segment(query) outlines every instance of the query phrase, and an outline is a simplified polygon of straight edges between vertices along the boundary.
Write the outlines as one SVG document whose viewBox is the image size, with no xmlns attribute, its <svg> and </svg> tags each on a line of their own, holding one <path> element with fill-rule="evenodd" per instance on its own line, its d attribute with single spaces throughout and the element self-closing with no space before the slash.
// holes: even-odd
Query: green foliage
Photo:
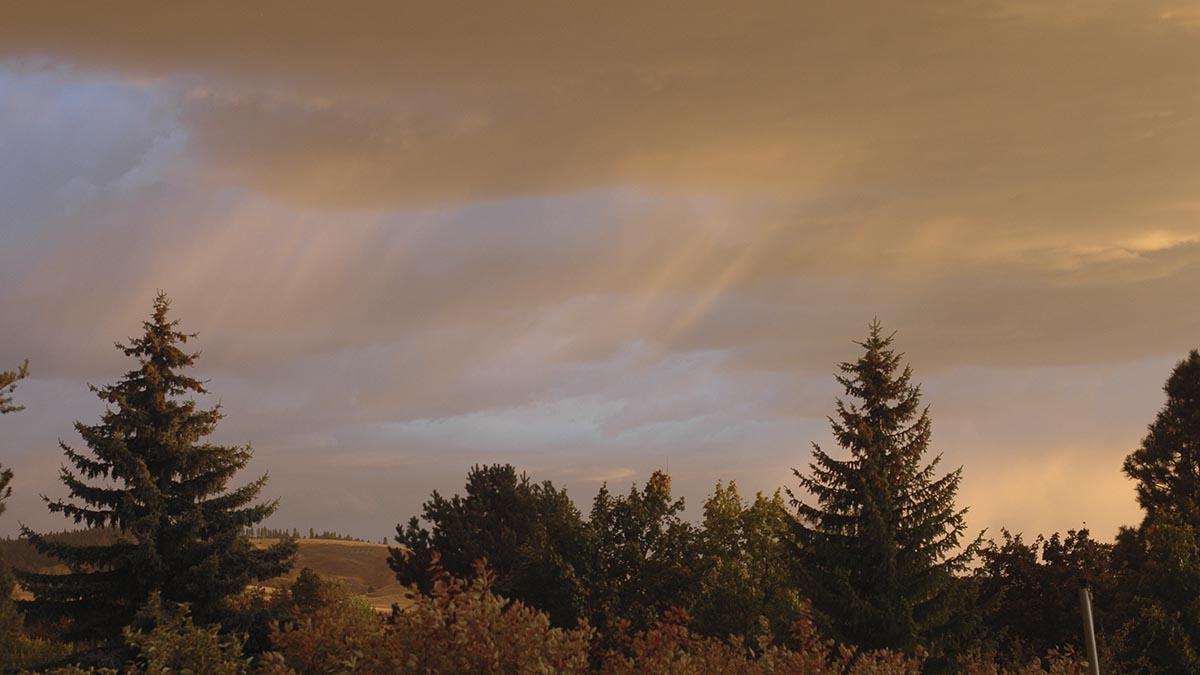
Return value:
<svg viewBox="0 0 1200 675">
<path fill-rule="evenodd" d="M 1200 672 L 1200 352 L 1194 350 L 1174 368 L 1164 387 L 1167 399 L 1139 447 L 1125 459 L 1124 472 L 1136 481 L 1138 500 L 1146 514 L 1139 528 L 1121 530 L 1114 552 L 1114 563 L 1119 579 L 1119 615 L 1124 622 L 1115 657 L 1121 667 L 1149 672 Z"/>
<path fill-rule="evenodd" d="M 677 675 L 799 673 L 814 675 L 917 675 L 926 665 L 921 654 L 909 655 L 887 650 L 863 651 L 822 637 L 811 620 L 807 603 L 800 603 L 787 646 L 744 641 L 739 635 L 725 640 L 690 631 L 690 618 L 684 610 L 669 610 L 663 619 L 631 635 L 619 649 L 597 651 L 596 635 L 585 623 L 576 629 L 553 628 L 544 613 L 494 594 L 493 577 L 479 564 L 471 581 L 451 577 L 438 567 L 435 559 L 430 594 L 421 594 L 414 586 L 411 605 L 396 609 L 386 622 L 335 585 L 318 580 L 308 582 L 310 602 L 297 622 L 278 628 L 271 638 L 277 651 L 262 656 L 259 672 L 265 675 L 294 675 L 298 673 L 593 673 L 608 675 L 632 675 L 636 673 L 672 673 Z M 1034 674 L 1083 675 L 1082 665 L 1070 652 L 1054 653 L 1012 669 L 998 667 L 988 654 L 974 652 L 961 662 L 961 672 L 973 675 Z M 296 586 L 287 592 L 299 596 Z"/>
<path fill-rule="evenodd" d="M 799 594 L 795 562 L 787 542 L 793 519 L 780 492 L 768 497 L 759 493 L 749 505 L 739 494 L 735 483 L 731 481 L 727 486 L 718 482 L 703 508 L 704 517 L 699 537 L 701 559 L 699 597 L 696 604 L 693 627 L 701 634 L 723 638 L 737 634 L 753 642 L 762 639 L 784 640 L 804 605 Z"/>
<path fill-rule="evenodd" d="M 386 624 L 368 606 L 343 594 L 325 591 L 319 604 L 294 625 L 281 627 L 272 639 L 280 653 L 263 660 L 263 673 L 293 673 L 581 673 L 587 670 L 591 629 L 584 625 L 576 629 L 552 628 L 547 614 L 493 594 L 494 577 L 479 565 L 470 583 L 439 570 L 435 556 L 430 595 L 422 595 L 414 588 L 412 605 L 394 612 Z"/>
<path fill-rule="evenodd" d="M 117 541 L 102 545 L 78 545 L 60 542 L 25 528 L 22 532 L 40 552 L 62 560 L 71 570 L 67 574 L 20 573 L 21 582 L 36 598 L 24 604 L 28 619 L 49 622 L 68 620 L 70 637 L 112 639 L 155 590 L 166 602 L 189 602 L 199 618 L 210 620 L 219 612 L 224 598 L 240 591 L 250 580 L 271 578 L 288 569 L 295 545 L 287 541 L 266 550 L 253 549 L 241 532 L 275 511 L 276 503 L 254 503 L 267 478 L 263 476 L 240 488 L 227 489 L 228 482 L 250 461 L 250 446 L 218 446 L 205 440 L 222 416 L 220 408 L 201 409 L 187 396 L 207 393 L 201 382 L 180 372 L 193 365 L 197 355 L 180 349 L 191 338 L 168 319 L 169 301 L 160 293 L 142 336 L 117 347 L 138 365 L 114 385 L 92 389 L 108 405 L 98 425 L 75 424 L 91 453 L 79 453 L 65 444 L 61 445 L 73 469 L 63 467 L 60 475 L 70 497 L 48 502 L 48 508 L 90 528 L 111 527 L 121 534 Z"/>
<path fill-rule="evenodd" d="M 891 349 L 893 337 L 883 335 L 879 322 L 872 322 L 862 357 L 840 365 L 838 380 L 852 401 L 837 400 L 832 429 L 838 444 L 850 454 L 847 460 L 834 459 L 814 443 L 809 475 L 794 471 L 802 486 L 816 501 L 812 505 L 792 495 L 800 517 L 795 530 L 807 594 L 823 627 L 840 640 L 867 648 L 891 648 L 910 652 L 926 644 L 935 655 L 947 651 L 976 625 L 968 585 L 957 583 L 955 575 L 964 571 L 981 543 L 979 538 L 960 548 L 965 512 L 954 505 L 961 469 L 938 477 L 939 456 L 925 463 L 932 428 L 927 408 L 921 408 L 919 386 L 911 383 L 911 368 L 901 368 L 902 356 Z"/>
<path fill-rule="evenodd" d="M 122 632 L 129 659 L 114 666 L 98 666 L 76 663 L 45 671 L 54 675 L 159 675 L 245 675 L 251 672 L 251 661 L 243 655 L 241 636 L 223 635 L 217 626 L 202 627 L 194 625 L 188 605 L 167 605 L 155 591 L 135 616 L 134 625 L 125 627 Z M 77 660 L 68 656 L 66 660 Z"/>
<path fill-rule="evenodd" d="M 23 640 L 23 618 L 17 610 L 13 597 L 15 579 L 7 565 L 0 559 L 0 672 L 13 668 L 21 663 L 16 658 Z"/>
<path fill-rule="evenodd" d="M 693 606 L 698 590 L 700 561 L 697 529 L 681 518 L 685 500 L 672 498 L 669 475 L 656 470 L 640 491 L 633 485 L 627 495 L 612 495 L 604 485 L 594 500 L 588 527 L 594 547 L 589 607 L 592 623 L 607 635 L 624 623 L 634 630 L 645 630 L 673 607 L 689 608 Z"/>
<path fill-rule="evenodd" d="M 628 655 L 614 651 L 607 654 L 600 672 L 610 675 L 633 675 L 641 673 L 716 673 L 742 675 L 781 673 L 802 673 L 814 675 L 916 675 L 922 672 L 923 659 L 886 651 L 863 652 L 835 644 L 819 635 L 808 616 L 807 606 L 803 604 L 793 626 L 791 639 L 794 649 L 762 644 L 748 647 L 738 635 L 727 641 L 701 635 L 688 630 L 689 617 L 682 610 L 670 612 L 666 618 L 632 640 Z"/>
<path fill-rule="evenodd" d="M 1114 557 L 1120 580 L 1121 603 L 1118 609 L 1125 622 L 1123 633 L 1115 658 L 1125 669 L 1161 673 L 1200 672 L 1200 532 L 1180 514 L 1160 511 L 1136 529 L 1124 528 L 1118 537 Z"/>
<path fill-rule="evenodd" d="M 151 624 L 153 628 L 148 631 L 126 627 L 123 632 L 126 642 L 137 651 L 138 659 L 124 671 L 133 674 L 189 673 L 219 675 L 243 675 L 249 672 L 249 659 L 245 658 L 242 651 L 243 639 L 237 636 L 221 635 L 218 626 L 200 627 L 194 625 L 187 605 L 165 608 L 158 594 L 154 593 L 140 613 L 139 622 Z"/>
<path fill-rule="evenodd" d="M 518 475 L 512 465 L 474 466 L 468 474 L 464 495 L 446 499 L 435 491 L 423 508 L 423 520 L 430 526 L 427 530 L 415 516 L 404 528 L 397 526 L 396 547 L 392 548 L 389 563 L 402 584 L 414 584 L 426 591 L 433 587 L 429 567 L 436 554 L 446 570 L 455 575 L 465 575 L 477 560 L 486 559 L 495 576 L 497 592 L 548 612 L 556 626 L 572 626 L 581 618 L 586 598 L 584 567 L 587 562 L 587 535 L 579 512 L 564 490 L 558 490 L 549 481 L 533 484 L 525 474 Z"/>
<path fill-rule="evenodd" d="M 980 551 L 981 564 L 975 573 L 983 597 L 993 599 L 993 607 L 985 619 L 989 634 L 998 637 L 1005 662 L 1020 663 L 1053 649 L 1071 646 L 1083 649 L 1078 589 L 1081 581 L 1086 581 L 1092 589 L 1097 630 L 1113 622 L 1109 617 L 1116 595 L 1116 578 L 1111 564 L 1112 546 L 1092 539 L 1087 529 L 1069 531 L 1064 538 L 1057 533 L 1047 538 L 1039 535 L 1032 543 L 1026 544 L 1021 536 L 1002 531 L 1002 542 L 989 541 Z"/>
</svg>

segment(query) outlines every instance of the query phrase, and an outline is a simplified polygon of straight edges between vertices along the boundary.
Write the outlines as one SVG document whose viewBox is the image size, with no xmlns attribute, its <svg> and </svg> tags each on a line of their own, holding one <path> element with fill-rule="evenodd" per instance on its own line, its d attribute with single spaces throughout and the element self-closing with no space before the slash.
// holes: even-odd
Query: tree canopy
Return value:
<svg viewBox="0 0 1200 675">
<path fill-rule="evenodd" d="M 550 481 L 535 483 L 509 465 L 474 466 L 468 473 L 464 494 L 446 498 L 435 491 L 424 505 L 421 518 L 414 517 L 404 526 L 397 525 L 396 547 L 392 548 L 388 561 L 401 583 L 414 584 L 427 592 L 433 585 L 431 566 L 436 555 L 442 568 L 455 575 L 466 575 L 477 560 L 485 560 L 496 579 L 497 592 L 546 611 L 558 626 L 573 626 L 581 616 L 586 602 L 587 535 L 579 511 L 564 490 L 556 489 Z"/>
</svg>

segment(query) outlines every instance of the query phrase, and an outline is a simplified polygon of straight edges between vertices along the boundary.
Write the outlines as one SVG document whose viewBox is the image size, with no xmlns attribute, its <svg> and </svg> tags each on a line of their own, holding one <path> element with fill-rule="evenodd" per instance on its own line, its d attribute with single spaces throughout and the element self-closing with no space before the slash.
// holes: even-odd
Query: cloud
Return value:
<svg viewBox="0 0 1200 675">
<path fill-rule="evenodd" d="M 362 486 L 355 517 L 373 531 L 412 512 L 430 486 L 453 489 L 470 462 L 512 460 L 568 482 L 585 501 L 599 476 L 629 481 L 667 462 L 694 506 L 717 477 L 736 478 L 748 489 L 773 489 L 799 464 L 838 391 L 828 375 L 874 315 L 896 330 L 938 412 L 936 427 L 969 477 L 995 453 L 1020 457 L 1104 448 L 1103 469 L 1150 419 L 1171 360 L 1195 345 L 1200 319 L 1192 289 L 1200 285 L 1200 224 L 1194 194 L 1200 136 L 1191 65 L 1200 55 L 1193 21 L 1173 3 L 770 3 L 749 14 L 702 2 L 682 11 L 638 5 L 493 7 L 306 4 L 272 9 L 140 3 L 14 8 L 0 27 L 0 316 L 0 365 L 31 359 L 43 407 L 4 422 L 20 440 L 4 456 L 31 477 L 24 490 L 52 490 L 55 437 L 94 412 L 67 391 L 112 379 L 126 367 L 110 343 L 136 331 L 156 288 L 170 291 L 187 329 L 201 331 L 202 369 L 229 412 L 221 438 L 255 442 L 293 520 L 323 517 L 307 496 L 317 477 Z M 970 494 L 990 516 L 1054 527 L 1035 513 L 1002 501 L 1015 476 Z M 1087 492 L 1079 502 L 1114 522 L 1124 511 Z M 1099 400 L 1108 441 L 1089 431 Z M 1104 483 L 1121 505 L 1133 503 L 1122 487 Z M 1030 459 L 1027 471 L 1060 475 Z M 1106 378 L 1137 383 L 1121 393 Z M 32 503 L 12 510 L 32 522 Z"/>
</svg>

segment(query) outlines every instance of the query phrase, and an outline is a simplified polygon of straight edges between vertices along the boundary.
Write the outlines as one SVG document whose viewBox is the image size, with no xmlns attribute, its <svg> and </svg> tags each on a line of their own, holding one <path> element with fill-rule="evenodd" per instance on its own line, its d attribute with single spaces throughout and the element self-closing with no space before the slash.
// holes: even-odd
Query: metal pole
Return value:
<svg viewBox="0 0 1200 675">
<path fill-rule="evenodd" d="M 1100 671 L 1097 646 L 1095 636 L 1090 590 L 1085 579 L 1081 584 L 1079 593 L 1084 632 L 1089 664 L 1092 675 L 1100 675 Z"/>
</svg>

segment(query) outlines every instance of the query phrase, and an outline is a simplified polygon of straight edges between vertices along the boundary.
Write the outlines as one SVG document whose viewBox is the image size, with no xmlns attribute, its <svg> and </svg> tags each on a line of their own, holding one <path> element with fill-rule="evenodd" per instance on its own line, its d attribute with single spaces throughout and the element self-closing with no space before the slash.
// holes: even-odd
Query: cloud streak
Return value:
<svg viewBox="0 0 1200 675">
<path fill-rule="evenodd" d="M 1153 415 L 1168 368 L 1200 335 L 1200 221 L 1195 194 L 1200 111 L 1191 65 L 1200 55 L 1194 16 L 1170 2 L 766 3 L 754 14 L 695 2 L 685 12 L 636 5 L 583 9 L 533 3 L 520 10 L 446 4 L 421 9 L 317 3 L 268 9 L 146 3 L 17 8 L 0 27 L 0 316 L 0 363 L 32 359 L 31 411 L 4 422 L 18 440 L 0 458 L 22 471 L 14 517 L 41 524 L 31 493 L 53 490 L 54 438 L 94 411 L 77 396 L 84 381 L 110 381 L 125 367 L 109 344 L 135 330 L 156 288 L 170 291 L 188 328 L 201 331 L 202 369 L 230 412 L 221 434 L 255 443 L 292 524 L 376 534 L 412 513 L 431 486 L 452 490 L 471 461 L 511 461 L 565 481 L 584 503 L 601 476 L 625 482 L 667 462 L 693 505 L 719 476 L 771 490 L 805 462 L 807 441 L 820 440 L 836 388 L 828 375 L 873 315 L 897 330 L 935 409 L 935 431 L 951 465 L 963 464 L 981 525 L 1051 530 L 1064 507 L 1042 493 L 1018 509 L 1009 496 L 1032 475 L 1056 483 L 1064 463 L 1086 463 L 1099 488 L 1078 493 L 1079 512 L 1104 536 L 1136 513 L 1115 463 Z M 353 521 L 328 516 L 312 489 L 318 482 L 356 491 Z M 1020 458 L 1019 471 L 995 472 L 995 456 Z"/>
</svg>

